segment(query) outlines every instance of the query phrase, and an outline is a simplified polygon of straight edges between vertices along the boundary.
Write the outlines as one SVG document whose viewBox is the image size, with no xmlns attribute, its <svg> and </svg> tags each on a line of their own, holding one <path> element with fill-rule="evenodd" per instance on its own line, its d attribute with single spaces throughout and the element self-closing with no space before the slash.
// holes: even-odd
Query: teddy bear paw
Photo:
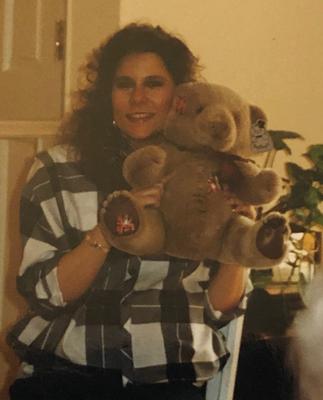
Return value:
<svg viewBox="0 0 323 400">
<path fill-rule="evenodd" d="M 257 189 L 259 193 L 259 201 L 265 203 L 269 202 L 275 199 L 279 192 L 281 187 L 281 181 L 278 175 L 273 171 L 268 169 L 263 171 L 258 175 L 256 180 L 260 183 L 258 185 L 254 181 L 254 185 Z"/>
<path fill-rule="evenodd" d="M 155 145 L 148 145 L 139 149 L 138 149 L 129 155 L 126 159 L 123 166 L 123 174 L 128 183 L 133 187 L 146 186 L 146 187 L 151 186 L 161 181 L 161 180 L 165 173 L 163 173 L 166 160 L 166 152 L 161 148 Z"/>
<path fill-rule="evenodd" d="M 284 256 L 286 252 L 287 248 L 287 244 L 290 231 L 287 221 L 284 216 L 278 213 L 273 213 L 265 217 L 257 233 L 256 238 L 256 245 L 259 252 L 263 254 L 266 258 L 274 260 L 278 259 Z"/>
<path fill-rule="evenodd" d="M 138 213 L 134 204 L 127 191 L 116 191 L 109 195 L 105 201 L 103 202 L 103 206 L 100 213 L 102 221 L 113 236 L 128 236 L 134 234 L 138 230 L 139 224 L 139 218 Z"/>
</svg>

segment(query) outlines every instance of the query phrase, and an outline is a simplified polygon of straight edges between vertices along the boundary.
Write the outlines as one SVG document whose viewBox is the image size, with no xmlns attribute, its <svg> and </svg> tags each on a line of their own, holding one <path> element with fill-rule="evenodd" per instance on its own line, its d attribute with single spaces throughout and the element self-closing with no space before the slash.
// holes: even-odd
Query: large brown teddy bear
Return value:
<svg viewBox="0 0 323 400">
<path fill-rule="evenodd" d="M 150 144 L 135 150 L 126 158 L 123 169 L 124 176 L 132 188 L 142 188 L 163 182 L 164 188 L 160 208 L 141 207 L 129 191 L 114 192 L 108 199 L 101 215 L 103 232 L 114 247 L 135 255 L 167 254 L 173 256 L 195 260 L 212 259 L 227 263 L 239 263 L 247 267 L 264 268 L 278 264 L 285 257 L 288 232 L 288 226 L 284 217 L 275 212 L 256 222 L 235 212 L 227 200 L 225 188 L 231 190 L 241 201 L 255 205 L 271 202 L 279 192 L 280 180 L 276 173 L 267 169 L 260 169 L 253 161 L 240 157 L 249 155 L 251 147 L 266 145 L 264 137 L 266 118 L 262 110 L 250 105 L 234 92 L 226 87 L 200 82 L 178 85 L 173 106 L 168 118 L 162 135 L 153 137 Z M 256 140 L 251 139 L 251 132 Z"/>
</svg>

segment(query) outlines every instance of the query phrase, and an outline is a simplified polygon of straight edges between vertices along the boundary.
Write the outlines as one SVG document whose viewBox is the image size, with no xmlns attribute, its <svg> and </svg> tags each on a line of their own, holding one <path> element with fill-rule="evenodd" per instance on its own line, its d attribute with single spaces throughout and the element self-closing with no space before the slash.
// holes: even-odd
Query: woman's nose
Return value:
<svg viewBox="0 0 323 400">
<path fill-rule="evenodd" d="M 146 100 L 146 97 L 145 88 L 141 86 L 136 86 L 133 90 L 131 94 L 130 101 L 133 103 L 140 103 Z"/>
</svg>

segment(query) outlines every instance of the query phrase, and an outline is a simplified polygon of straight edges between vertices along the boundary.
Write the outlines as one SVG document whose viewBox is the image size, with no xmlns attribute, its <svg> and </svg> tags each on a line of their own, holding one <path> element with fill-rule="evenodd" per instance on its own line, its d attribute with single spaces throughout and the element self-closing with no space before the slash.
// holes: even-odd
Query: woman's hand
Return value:
<svg viewBox="0 0 323 400">
<path fill-rule="evenodd" d="M 143 207 L 153 207 L 158 208 L 160 205 L 161 198 L 163 193 L 163 184 L 160 183 L 145 189 L 135 189 L 131 190 L 131 193 L 136 199 Z"/>
<path fill-rule="evenodd" d="M 111 246 L 106 240 L 98 224 L 92 230 L 88 232 L 82 242 L 72 250 L 64 255 L 60 260 L 57 267 L 57 277 L 59 285 L 64 301 L 69 302 L 78 298 L 89 288 L 105 260 L 110 250 Z"/>
<path fill-rule="evenodd" d="M 140 205 L 144 207 L 154 207 L 158 208 L 160 205 L 160 201 L 162 196 L 163 190 L 163 185 L 162 183 L 156 184 L 150 187 L 142 189 L 133 189 L 128 192 L 133 195 Z M 101 208 L 100 213 L 101 219 L 106 211 L 105 210 L 109 205 L 109 201 L 108 199 L 110 195 L 109 194 L 107 199 L 103 201 L 102 206 L 102 210 Z M 116 194 L 118 195 L 123 193 L 123 191 L 117 191 L 111 194 Z"/>
<path fill-rule="evenodd" d="M 237 213 L 244 216 L 254 220 L 256 219 L 256 212 L 255 207 L 249 204 L 243 202 L 232 192 L 227 188 L 229 187 L 224 187 L 224 194 L 226 199 L 231 206 L 233 212 Z"/>
<path fill-rule="evenodd" d="M 235 308 L 240 302 L 244 293 L 248 276 L 248 269 L 238 264 L 225 264 L 221 263 L 217 272 L 210 282 L 208 289 L 208 294 L 210 302 L 215 310 L 218 310 L 222 312 L 227 312 Z"/>
</svg>

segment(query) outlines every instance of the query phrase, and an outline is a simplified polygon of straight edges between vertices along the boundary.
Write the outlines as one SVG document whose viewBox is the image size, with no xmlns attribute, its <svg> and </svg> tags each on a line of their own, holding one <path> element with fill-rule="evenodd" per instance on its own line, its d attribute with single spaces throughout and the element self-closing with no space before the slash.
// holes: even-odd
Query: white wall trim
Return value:
<svg viewBox="0 0 323 400">
<path fill-rule="evenodd" d="M 51 136 L 56 134 L 60 123 L 60 121 L 0 121 L 0 139 L 16 139 L 31 138 L 47 136 Z"/>
<path fill-rule="evenodd" d="M 4 272 L 5 268 L 4 264 L 6 248 L 6 231 L 7 223 L 8 191 L 6 190 L 8 186 L 8 174 L 9 152 L 9 140 L 0 140 L 0 158 L 1 162 L 0 175 L 0 205 L 1 203 L 0 212 L 0 293 L 2 297 L 4 286 Z M 3 308 L 1 304 L 0 311 L 0 329 L 2 329 L 2 320 Z"/>
</svg>

